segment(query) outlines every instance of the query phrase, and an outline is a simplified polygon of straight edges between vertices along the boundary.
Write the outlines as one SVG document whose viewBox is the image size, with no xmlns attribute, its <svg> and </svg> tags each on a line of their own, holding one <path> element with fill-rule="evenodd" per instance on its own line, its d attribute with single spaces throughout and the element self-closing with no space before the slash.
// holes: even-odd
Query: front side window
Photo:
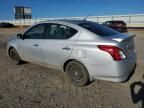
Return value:
<svg viewBox="0 0 144 108">
<path fill-rule="evenodd" d="M 41 25 L 37 25 L 28 30 L 24 35 L 24 38 L 27 39 L 42 39 L 43 34 L 45 29 L 45 25 L 43 24 L 39 24 Z"/>
<path fill-rule="evenodd" d="M 77 33 L 77 30 L 74 29 L 70 27 L 64 25 L 58 24 L 50 24 L 49 31 L 46 37 L 48 39 L 67 39 L 73 36 Z"/>
</svg>

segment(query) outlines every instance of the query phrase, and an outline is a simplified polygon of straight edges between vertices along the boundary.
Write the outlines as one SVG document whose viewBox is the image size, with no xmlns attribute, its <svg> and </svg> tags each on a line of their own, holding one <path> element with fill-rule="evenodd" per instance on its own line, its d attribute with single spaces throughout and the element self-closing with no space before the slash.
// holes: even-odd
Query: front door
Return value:
<svg viewBox="0 0 144 108">
<path fill-rule="evenodd" d="M 22 47 L 21 51 L 22 49 L 21 53 L 22 52 L 21 54 L 23 59 L 27 61 L 38 62 L 42 62 L 42 55 L 41 57 L 42 51 L 41 52 L 42 48 L 42 42 L 44 33 L 46 26 L 45 28 L 45 24 L 39 24 L 37 25 L 36 25 L 31 28 L 26 32 L 25 32 L 23 36 L 23 40 L 21 42 L 21 49 Z"/>
</svg>

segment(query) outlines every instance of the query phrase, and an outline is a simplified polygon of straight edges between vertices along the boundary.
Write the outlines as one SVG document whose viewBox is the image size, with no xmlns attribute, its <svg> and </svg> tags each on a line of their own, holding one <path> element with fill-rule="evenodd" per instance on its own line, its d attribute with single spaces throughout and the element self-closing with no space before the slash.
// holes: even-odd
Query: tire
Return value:
<svg viewBox="0 0 144 108">
<path fill-rule="evenodd" d="M 75 60 L 74 60 L 70 62 L 69 62 L 66 67 L 66 72 L 68 75 L 70 80 L 75 86 L 79 86 L 80 87 L 85 85 L 89 83 L 90 80 L 89 75 L 87 69 L 83 66 L 85 65 L 83 65 L 79 62 Z"/>
<path fill-rule="evenodd" d="M 9 52 L 11 60 L 12 60 L 14 64 L 19 65 L 21 62 L 21 60 L 17 52 L 13 47 L 11 50 L 10 48 L 10 52 Z"/>
</svg>

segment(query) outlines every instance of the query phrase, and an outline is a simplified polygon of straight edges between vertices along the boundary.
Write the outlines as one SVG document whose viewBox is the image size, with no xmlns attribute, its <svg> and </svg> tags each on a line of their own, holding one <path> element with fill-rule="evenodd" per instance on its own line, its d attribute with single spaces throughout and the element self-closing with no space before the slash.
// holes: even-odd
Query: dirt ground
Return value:
<svg viewBox="0 0 144 108">
<path fill-rule="evenodd" d="M 137 53 L 137 66 L 136 70 L 134 74 L 130 79 L 130 80 L 124 83 L 117 83 L 102 81 L 97 80 L 87 86 L 83 87 L 76 87 L 69 83 L 68 79 L 65 73 L 64 73 L 51 69 L 30 63 L 26 63 L 18 66 L 13 64 L 7 56 L 6 51 L 6 41 L 12 36 L 24 30 L 25 29 L 0 29 L 0 108 L 138 108 L 143 104 L 144 106 L 144 98 L 142 98 L 142 94 L 144 97 L 144 82 L 142 85 L 142 76 L 144 73 L 143 68 L 144 70 L 144 34 L 144 30 L 130 30 L 128 31 L 136 34 L 135 42 Z M 140 85 L 136 89 L 138 92 L 141 88 L 141 93 L 137 94 L 137 95 L 132 92 L 135 85 L 136 87 L 138 83 Z"/>
</svg>

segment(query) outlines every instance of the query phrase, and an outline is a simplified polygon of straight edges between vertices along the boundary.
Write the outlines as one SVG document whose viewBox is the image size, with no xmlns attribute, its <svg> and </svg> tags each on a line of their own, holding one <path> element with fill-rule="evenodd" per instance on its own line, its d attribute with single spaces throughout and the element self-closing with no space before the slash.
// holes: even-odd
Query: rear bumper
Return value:
<svg viewBox="0 0 144 108">
<path fill-rule="evenodd" d="M 101 66 L 99 66 L 92 64 L 94 65 L 90 64 L 86 64 L 86 66 L 88 70 L 89 74 L 92 77 L 90 78 L 97 79 L 110 81 L 117 82 L 123 82 L 127 80 L 130 75 L 133 71 L 135 67 L 136 61 L 136 53 L 134 52 L 130 57 L 121 61 L 114 61 L 109 64 Z"/>
</svg>

